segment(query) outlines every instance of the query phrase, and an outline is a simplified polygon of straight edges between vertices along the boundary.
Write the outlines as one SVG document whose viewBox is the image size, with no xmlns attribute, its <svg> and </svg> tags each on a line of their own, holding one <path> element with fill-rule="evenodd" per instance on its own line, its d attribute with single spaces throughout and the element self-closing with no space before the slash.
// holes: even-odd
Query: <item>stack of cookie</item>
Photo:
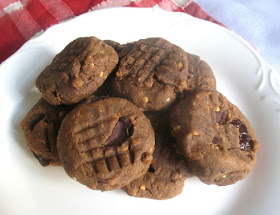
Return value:
<svg viewBox="0 0 280 215">
<path fill-rule="evenodd" d="M 216 91 L 216 82 L 212 71 L 208 64 L 195 55 L 189 54 L 179 47 L 161 38 L 149 38 L 122 45 L 110 40 L 103 41 L 93 37 L 77 38 L 66 46 L 64 50 L 55 56 L 51 64 L 47 66 L 37 78 L 35 84 L 42 94 L 42 98 L 38 102 L 29 112 L 21 123 L 28 146 L 42 166 L 55 165 L 62 165 L 69 176 L 92 189 L 104 191 L 123 188 L 129 195 L 157 199 L 166 199 L 174 197 L 181 193 L 186 179 L 194 175 L 207 184 L 228 185 L 246 177 L 256 162 L 255 152 L 260 148 L 253 130 L 248 121 L 236 106 L 232 104 L 220 93 Z"/>
</svg>

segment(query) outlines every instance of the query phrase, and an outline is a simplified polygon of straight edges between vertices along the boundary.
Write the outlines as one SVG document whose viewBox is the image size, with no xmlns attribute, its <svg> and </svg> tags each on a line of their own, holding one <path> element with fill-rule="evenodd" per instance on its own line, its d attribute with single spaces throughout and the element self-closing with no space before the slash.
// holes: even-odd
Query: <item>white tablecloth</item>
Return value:
<svg viewBox="0 0 280 215">
<path fill-rule="evenodd" d="M 193 0 L 197 3 L 210 15 L 225 25 L 231 30 L 241 36 L 255 47 L 268 64 L 280 73 L 280 0 Z"/>
</svg>

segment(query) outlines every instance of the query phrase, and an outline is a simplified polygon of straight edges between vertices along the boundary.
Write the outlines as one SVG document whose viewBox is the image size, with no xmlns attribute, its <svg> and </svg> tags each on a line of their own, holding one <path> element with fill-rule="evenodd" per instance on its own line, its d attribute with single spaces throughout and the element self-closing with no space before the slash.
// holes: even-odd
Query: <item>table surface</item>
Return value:
<svg viewBox="0 0 280 215">
<path fill-rule="evenodd" d="M 280 62 L 278 59 L 280 55 L 280 5 L 279 0 L 236 0 L 222 0 L 224 1 L 216 0 L 170 0 L 174 4 L 180 6 L 187 5 L 186 3 L 193 1 L 199 5 L 211 16 L 222 23 L 230 29 L 242 37 L 255 47 L 269 65 L 280 73 Z M 9 5 L 4 9 L 6 13 L 11 13 L 15 10 L 20 9 L 18 5 L 26 5 L 29 0 L 22 1 L 8 0 L 0 0 L 0 5 Z M 106 7 L 124 5 L 133 2 L 138 2 L 140 1 L 122 0 L 117 1 L 113 1 Z"/>
<path fill-rule="evenodd" d="M 221 22 L 231 30 L 241 36 L 255 47 L 268 64 L 280 73 L 280 63 L 279 59 L 280 55 L 280 4 L 279 0 L 231 0 L 193 0 L 198 4 L 210 15 Z"/>
</svg>

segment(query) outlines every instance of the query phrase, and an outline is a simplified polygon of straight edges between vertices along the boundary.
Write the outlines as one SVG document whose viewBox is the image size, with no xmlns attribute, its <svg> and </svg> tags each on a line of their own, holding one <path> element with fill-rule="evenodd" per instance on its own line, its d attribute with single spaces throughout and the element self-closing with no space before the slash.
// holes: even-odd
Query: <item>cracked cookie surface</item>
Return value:
<svg viewBox="0 0 280 215">
<path fill-rule="evenodd" d="M 58 142 L 57 146 L 60 158 L 63 164 L 65 170 L 69 176 L 92 189 L 109 190 L 121 188 L 142 175 L 147 171 L 151 162 L 155 143 L 154 136 L 154 132 L 150 122 L 147 118 L 137 107 L 127 100 L 120 98 L 101 98 L 97 100 L 93 97 L 80 104 L 66 116 L 62 123 L 58 136 Z"/>
<path fill-rule="evenodd" d="M 112 46 L 110 46 L 95 37 L 81 37 L 83 38 L 78 38 L 70 43 L 58 54 L 54 58 L 51 64 L 46 67 L 37 78 L 35 82 L 36 87 L 40 90 L 44 99 L 53 105 L 70 104 L 78 103 L 81 100 L 85 98 L 97 90 L 103 83 L 115 67 L 118 62 L 118 55 Z"/>
<path fill-rule="evenodd" d="M 61 165 L 57 150 L 57 135 L 62 121 L 65 116 L 73 107 L 71 106 L 53 106 L 47 103 L 42 97 L 33 107 L 27 114 L 20 124 L 23 130 L 25 138 L 27 142 L 29 148 L 39 162 L 42 166 L 55 165 Z"/>
<path fill-rule="evenodd" d="M 259 148 L 259 144 L 254 133 L 253 129 L 246 118 L 236 106 L 231 103 L 220 93 L 216 91 L 200 91 L 189 95 L 177 104 L 173 109 L 171 115 L 171 124 L 172 132 L 176 140 L 176 147 L 177 151 L 185 156 L 194 174 L 200 178 L 204 182 L 208 184 L 226 185 L 234 183 L 246 177 L 256 163 L 256 158 L 255 154 Z"/>
<path fill-rule="evenodd" d="M 174 197 L 178 195 L 182 192 L 184 185 L 185 179 L 192 176 L 191 172 L 187 163 L 185 159 L 182 155 L 177 154 L 174 147 L 175 142 L 174 138 L 170 135 L 169 124 L 169 113 L 157 113 L 153 112 L 146 114 L 151 121 L 153 127 L 155 131 L 155 150 L 153 155 L 153 159 L 150 166 L 148 170 L 144 175 L 137 179 L 133 181 L 128 185 L 123 188 L 129 195 L 137 197 L 141 197 L 155 199 L 169 199 Z"/>
</svg>

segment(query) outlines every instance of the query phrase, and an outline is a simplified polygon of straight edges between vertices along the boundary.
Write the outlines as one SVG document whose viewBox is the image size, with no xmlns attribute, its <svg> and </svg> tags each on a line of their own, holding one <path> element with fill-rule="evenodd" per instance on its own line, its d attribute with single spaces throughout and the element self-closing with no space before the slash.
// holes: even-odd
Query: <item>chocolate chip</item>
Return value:
<svg viewBox="0 0 280 215">
<path fill-rule="evenodd" d="M 220 138 L 214 137 L 212 141 L 213 144 L 221 144 L 222 142 L 222 140 Z"/>
<path fill-rule="evenodd" d="M 45 158 L 40 155 L 37 155 L 37 154 L 33 152 L 33 153 L 35 157 L 39 162 L 41 165 L 45 167 L 45 166 L 49 165 L 50 159 Z"/>
<path fill-rule="evenodd" d="M 238 128 L 239 128 L 239 139 L 240 149 L 243 150 L 252 150 L 253 141 L 252 140 L 248 134 L 247 129 L 247 127 L 238 119 L 236 119 L 231 122 L 231 123 Z"/>
<path fill-rule="evenodd" d="M 217 112 L 216 113 L 216 122 L 220 124 L 225 124 L 226 123 L 227 115 L 225 112 L 221 111 Z"/>
<path fill-rule="evenodd" d="M 116 124 L 115 128 L 114 128 L 112 133 L 106 141 L 105 144 L 105 146 L 118 146 L 125 142 L 132 134 L 133 132 L 133 127 L 132 123 L 130 119 L 126 117 L 121 117 L 117 123 Z"/>
<path fill-rule="evenodd" d="M 155 170 L 151 165 L 148 170 L 148 171 L 152 173 L 156 171 Z"/>
<path fill-rule="evenodd" d="M 55 98 L 57 98 L 57 93 L 58 92 L 54 91 L 52 93 Z"/>
</svg>

